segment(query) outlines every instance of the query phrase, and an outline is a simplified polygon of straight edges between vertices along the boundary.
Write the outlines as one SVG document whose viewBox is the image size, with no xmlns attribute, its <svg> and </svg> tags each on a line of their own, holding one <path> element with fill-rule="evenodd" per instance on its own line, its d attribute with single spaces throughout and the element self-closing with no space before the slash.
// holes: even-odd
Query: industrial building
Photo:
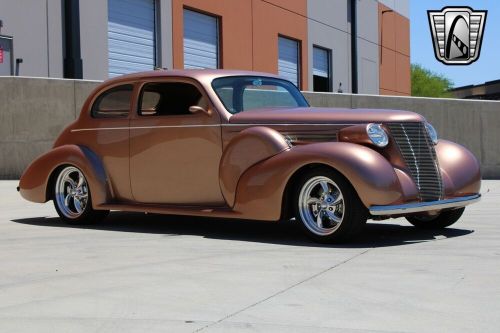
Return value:
<svg viewBox="0 0 500 333">
<path fill-rule="evenodd" d="M 450 90 L 451 95 L 455 98 L 466 99 L 471 99 L 494 100 L 500 100 L 500 80 L 495 80 L 493 81 L 488 81 L 483 84 L 462 86 L 454 88 Z"/>
<path fill-rule="evenodd" d="M 218 68 L 252 70 L 276 73 L 290 80 L 303 90 L 334 92 L 338 91 L 371 94 L 410 95 L 409 0 L 178 0 L 0 0 L 0 19 L 3 24 L 0 33 L 0 75 L 18 75 L 22 76 L 100 80 L 127 73 L 158 68 Z"/>
</svg>

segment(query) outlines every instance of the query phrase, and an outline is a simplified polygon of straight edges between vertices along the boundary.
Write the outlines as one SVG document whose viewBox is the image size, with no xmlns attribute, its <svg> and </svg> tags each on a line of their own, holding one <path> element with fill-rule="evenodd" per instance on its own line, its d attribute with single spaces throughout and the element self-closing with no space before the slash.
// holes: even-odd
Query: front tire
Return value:
<svg viewBox="0 0 500 333">
<path fill-rule="evenodd" d="M 92 207 L 91 195 L 87 180 L 82 171 L 73 166 L 66 166 L 60 170 L 54 183 L 53 194 L 53 200 L 55 208 L 58 214 L 63 221 L 69 224 L 75 225 L 96 223 L 102 220 L 108 215 L 109 211 L 103 210 L 94 210 Z"/>
<path fill-rule="evenodd" d="M 295 215 L 306 235 L 318 242 L 325 243 L 330 243 L 344 241 L 351 238 L 361 231 L 367 220 L 367 210 L 361 202 L 356 192 L 350 183 L 340 174 L 333 170 L 325 168 L 318 168 L 310 171 L 304 174 L 299 180 L 295 189 L 296 194 L 294 203 L 295 209 Z"/>
<path fill-rule="evenodd" d="M 416 227 L 424 229 L 443 229 L 447 227 L 452 225 L 458 221 L 462 215 L 466 207 L 458 209 L 452 210 L 442 212 L 436 216 L 419 216 L 417 215 L 405 217 L 409 222 Z"/>
</svg>

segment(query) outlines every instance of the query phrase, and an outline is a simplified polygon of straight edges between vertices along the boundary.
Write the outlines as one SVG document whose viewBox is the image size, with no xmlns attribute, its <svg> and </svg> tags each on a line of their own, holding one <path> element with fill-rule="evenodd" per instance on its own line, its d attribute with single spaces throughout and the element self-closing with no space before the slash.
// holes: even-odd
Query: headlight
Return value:
<svg viewBox="0 0 500 333">
<path fill-rule="evenodd" d="M 382 128 L 380 124 L 376 124 L 372 123 L 367 125 L 366 129 L 368 137 L 370 138 L 373 143 L 374 144 L 379 147 L 383 147 L 387 146 L 389 141 L 388 136 L 384 129 Z"/>
<path fill-rule="evenodd" d="M 433 126 L 430 123 L 426 122 L 425 125 L 427 131 L 431 140 L 435 146 L 438 142 L 438 136 L 437 132 Z"/>
</svg>

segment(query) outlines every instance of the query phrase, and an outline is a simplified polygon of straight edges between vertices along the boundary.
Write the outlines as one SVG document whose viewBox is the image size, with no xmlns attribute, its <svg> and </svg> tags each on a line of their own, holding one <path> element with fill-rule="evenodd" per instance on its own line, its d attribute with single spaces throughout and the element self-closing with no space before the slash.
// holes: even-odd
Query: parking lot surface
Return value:
<svg viewBox="0 0 500 333">
<path fill-rule="evenodd" d="M 51 202 L 43 205 L 25 202 L 16 191 L 17 181 L 1 181 L 0 189 L 0 331 L 5 332 L 235 332 L 483 332 L 499 332 L 500 322 L 500 181 L 484 181 L 483 186 L 483 201 L 466 209 L 461 221 L 449 229 L 438 231 L 417 230 L 401 219 L 369 224 L 357 242 L 332 246 L 320 246 L 305 239 L 294 223 L 264 223 L 113 212 L 107 220 L 96 226 L 72 227 L 60 223 Z"/>
</svg>

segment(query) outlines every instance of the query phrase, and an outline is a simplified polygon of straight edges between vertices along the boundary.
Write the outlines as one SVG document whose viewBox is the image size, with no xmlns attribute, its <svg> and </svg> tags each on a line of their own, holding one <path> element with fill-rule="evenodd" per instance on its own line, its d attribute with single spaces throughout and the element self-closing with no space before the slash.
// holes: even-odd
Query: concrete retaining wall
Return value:
<svg viewBox="0 0 500 333">
<path fill-rule="evenodd" d="M 87 95 L 100 83 L 95 81 L 68 80 L 12 77 L 0 77 L 0 179 L 17 179 L 28 164 L 37 156 L 50 149 L 55 138 L 65 126 L 76 118 Z M 457 142 L 471 149 L 481 162 L 485 178 L 500 178 L 500 102 L 377 96 L 340 94 L 316 93 L 305 92 L 305 96 L 313 106 L 359 108 L 381 108 L 410 110 L 423 114 L 438 130 L 440 137 Z"/>
<path fill-rule="evenodd" d="M 65 126 L 74 120 L 78 114 L 87 96 L 99 83 L 94 81 L 10 77 L 0 77 L 0 179 L 18 179 L 28 164 L 35 158 L 50 149 L 55 139 Z"/>
</svg>

